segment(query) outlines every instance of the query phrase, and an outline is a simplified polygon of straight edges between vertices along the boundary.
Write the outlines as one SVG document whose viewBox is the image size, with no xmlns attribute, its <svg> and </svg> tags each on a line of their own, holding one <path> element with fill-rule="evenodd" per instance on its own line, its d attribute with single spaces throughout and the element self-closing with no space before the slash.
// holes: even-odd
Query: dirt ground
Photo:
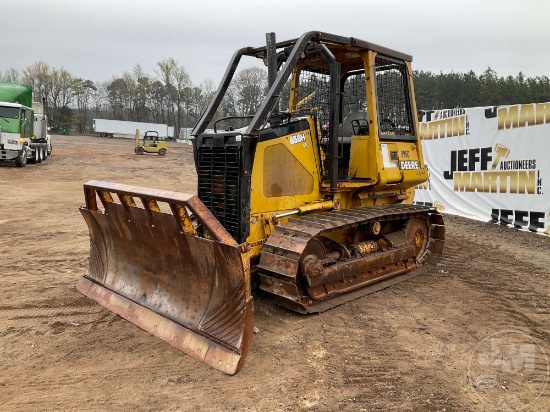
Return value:
<svg viewBox="0 0 550 412">
<path fill-rule="evenodd" d="M 550 410 L 550 383 L 544 387 L 550 353 L 550 238 L 446 215 L 447 239 L 443 258 L 434 271 L 315 316 L 301 316 L 275 306 L 265 295 L 255 294 L 255 320 L 258 330 L 242 371 L 231 378 L 191 358 L 79 294 L 73 286 L 87 267 L 89 248 L 88 230 L 77 208 L 84 204 L 82 184 L 90 178 L 194 193 L 196 186 L 191 146 L 170 143 L 168 156 L 134 156 L 131 140 L 62 136 L 53 136 L 53 155 L 41 164 L 18 168 L 9 163 L 0 163 L 0 411 L 119 410 L 190 411 L 425 411 Z M 509 333 L 490 342 L 508 343 L 508 348 L 526 348 L 532 362 L 508 371 L 507 379 L 483 386 L 470 378 L 483 366 L 497 367 L 481 361 L 496 354 L 483 347 L 486 338 L 499 333 Z M 509 345 L 514 332 L 517 346 Z M 521 380 L 529 374 L 530 386 Z"/>
</svg>

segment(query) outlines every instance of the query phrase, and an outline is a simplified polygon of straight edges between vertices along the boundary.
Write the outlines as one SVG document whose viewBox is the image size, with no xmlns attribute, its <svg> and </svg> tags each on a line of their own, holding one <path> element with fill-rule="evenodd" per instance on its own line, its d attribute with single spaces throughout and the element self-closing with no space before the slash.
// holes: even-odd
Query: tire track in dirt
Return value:
<svg viewBox="0 0 550 412">
<path fill-rule="evenodd" d="M 475 302 L 472 306 L 473 314 L 489 325 L 483 332 L 476 331 L 479 340 L 499 331 L 514 330 L 522 332 L 536 340 L 546 353 L 550 353 L 550 331 L 547 323 L 550 318 L 550 275 L 549 271 L 550 263 L 550 240 L 542 236 L 520 232 L 514 232 L 500 226 L 452 217 L 462 225 L 467 228 L 467 232 L 452 233 L 453 242 L 449 245 L 442 262 L 448 271 L 471 289 L 472 293 L 482 296 L 483 301 Z M 550 391 L 546 390 L 537 400 L 533 410 L 539 410 L 541 405 L 550 405 Z M 546 375 L 548 370 L 540 370 L 541 376 Z M 512 241 L 502 241 L 503 237 Z"/>
<path fill-rule="evenodd" d="M 550 265 L 546 256 L 532 256 L 532 260 L 526 260 L 513 255 L 500 246 L 489 246 L 463 236 L 458 243 L 458 236 L 454 236 L 454 244 L 448 247 L 447 252 L 442 262 L 451 271 L 457 274 L 462 281 L 476 291 L 483 291 L 486 299 L 486 304 L 494 311 L 504 315 L 496 326 L 508 330 L 512 325 L 530 330 L 536 338 L 541 339 L 546 342 L 550 341 L 550 333 L 547 322 L 550 312 L 548 304 L 548 269 Z M 521 256 L 522 248 L 529 247 L 518 243 L 515 251 Z M 490 224 L 478 223 L 485 226 L 489 233 L 493 228 Z"/>
<path fill-rule="evenodd" d="M 90 304 L 88 305 L 61 306 L 52 308 L 39 306 L 23 308 L 10 308 L 0 307 L 0 316 L 4 319 L 2 322 L 8 321 L 39 318 L 69 317 L 93 314 L 97 314 L 103 311 L 104 309 L 97 305 Z"/>
<path fill-rule="evenodd" d="M 342 344 L 326 348 L 328 363 L 327 371 L 334 386 L 341 394 L 338 409 L 342 411 L 373 410 L 413 410 L 429 403 L 439 410 L 461 410 L 460 394 L 448 390 L 444 392 L 437 388 L 438 380 L 437 374 L 426 360 L 430 355 L 417 350 L 390 342 L 402 341 L 399 337 L 407 326 L 407 320 L 399 307 L 383 308 L 388 294 L 393 295 L 396 290 L 386 290 L 364 298 L 345 307 L 342 315 L 330 320 L 331 326 L 322 329 L 324 342 L 337 342 L 339 337 Z M 410 284 L 413 280 L 400 285 L 400 293 L 407 295 L 413 294 L 416 286 Z M 420 374 L 422 377 L 423 387 L 415 392 L 409 389 Z M 421 276 L 417 284 L 422 286 L 429 276 Z"/>
<path fill-rule="evenodd" d="M 60 410 L 172 410 L 179 404 L 182 410 L 190 410 L 185 405 L 200 405 L 205 397 L 215 399 L 220 387 L 231 388 L 232 394 L 241 398 L 243 406 L 250 404 L 246 400 L 256 388 L 229 380 L 226 376 L 215 373 L 205 380 L 197 381 L 188 371 L 200 370 L 205 366 L 176 351 L 159 344 L 155 338 L 147 336 L 147 343 L 138 335 L 123 333 L 115 340 L 107 342 L 95 338 L 87 339 L 80 345 L 57 356 L 54 362 L 71 367 L 52 378 L 46 371 L 39 370 L 30 376 L 23 374 L 16 376 L 9 385 L 30 394 L 17 403 L 18 410 L 38 410 L 37 406 L 47 404 L 50 409 L 61 406 Z M 225 410 L 226 405 L 222 400 L 216 408 L 210 407 L 200 408 L 200 410 Z M 88 362 L 97 358 L 102 359 L 109 358 L 110 362 L 98 364 Z M 63 395 L 67 387 L 72 388 L 73 395 L 69 397 Z M 181 404 L 181 392 L 185 393 L 185 403 Z M 151 399 L 152 387 L 158 394 Z M 127 343 L 136 341 L 140 343 L 129 347 Z M 142 360 L 136 363 L 136 353 Z M 236 408 L 241 411 L 247 408 Z M 141 378 L 137 381 L 136 374 Z"/>
</svg>

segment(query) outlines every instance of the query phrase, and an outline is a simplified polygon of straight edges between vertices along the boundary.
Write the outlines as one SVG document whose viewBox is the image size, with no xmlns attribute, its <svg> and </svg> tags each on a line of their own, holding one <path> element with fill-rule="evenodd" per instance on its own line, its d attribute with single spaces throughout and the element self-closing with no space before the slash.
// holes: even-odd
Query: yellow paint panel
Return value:
<svg viewBox="0 0 550 412">
<path fill-rule="evenodd" d="M 282 143 L 266 147 L 264 154 L 263 192 L 266 197 L 292 196 L 312 193 L 314 189 L 314 181 L 313 176 Z"/>
<path fill-rule="evenodd" d="M 277 138 L 264 141 L 257 144 L 251 179 L 251 217 L 268 212 L 274 212 L 278 213 L 295 209 L 307 203 L 316 202 L 322 199 L 319 189 L 319 176 L 320 162 L 318 148 L 312 136 L 315 125 L 313 119 L 308 119 L 309 128 Z"/>
<path fill-rule="evenodd" d="M 351 142 L 350 155 L 349 177 L 359 179 L 371 179 L 373 183 L 377 181 L 379 169 L 377 155 L 377 140 L 372 136 L 352 136 Z"/>
</svg>

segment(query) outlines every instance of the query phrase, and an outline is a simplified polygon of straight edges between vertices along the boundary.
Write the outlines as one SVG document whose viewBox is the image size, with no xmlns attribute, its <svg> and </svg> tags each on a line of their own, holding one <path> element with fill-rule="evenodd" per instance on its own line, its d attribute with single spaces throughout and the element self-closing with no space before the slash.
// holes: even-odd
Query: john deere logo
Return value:
<svg viewBox="0 0 550 412">
<path fill-rule="evenodd" d="M 400 169 L 403 170 L 412 170 L 419 169 L 419 162 L 416 160 L 412 160 L 408 161 L 400 161 Z"/>
</svg>

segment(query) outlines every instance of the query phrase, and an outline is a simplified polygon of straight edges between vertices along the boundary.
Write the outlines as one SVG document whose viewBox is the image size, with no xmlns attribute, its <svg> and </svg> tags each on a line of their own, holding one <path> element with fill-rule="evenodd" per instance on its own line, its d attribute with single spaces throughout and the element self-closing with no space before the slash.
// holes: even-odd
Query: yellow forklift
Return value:
<svg viewBox="0 0 550 412">
<path fill-rule="evenodd" d="M 167 143 L 160 138 L 157 131 L 146 131 L 142 139 L 140 137 L 139 129 L 136 129 L 135 140 L 135 154 L 142 155 L 146 153 L 158 153 L 159 156 L 164 156 L 167 152 Z"/>
</svg>

